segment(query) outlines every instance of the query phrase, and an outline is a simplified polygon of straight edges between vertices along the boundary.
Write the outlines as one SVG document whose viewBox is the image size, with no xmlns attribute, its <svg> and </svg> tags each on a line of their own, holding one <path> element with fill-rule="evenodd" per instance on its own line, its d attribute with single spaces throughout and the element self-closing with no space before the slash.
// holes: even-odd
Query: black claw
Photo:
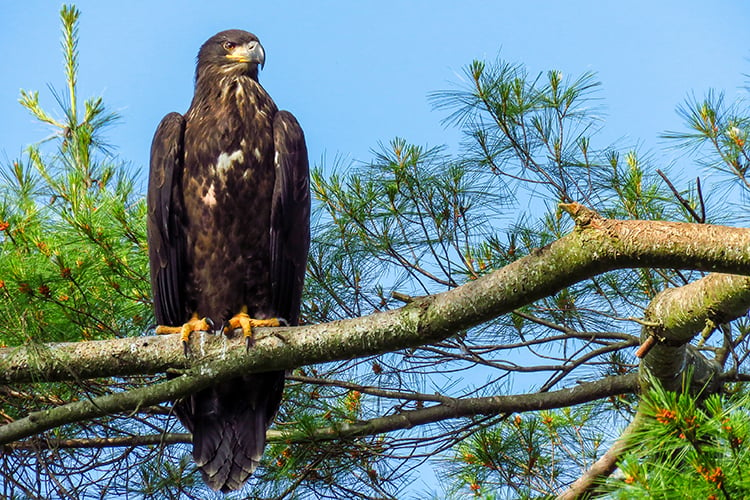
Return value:
<svg viewBox="0 0 750 500">
<path fill-rule="evenodd" d="M 255 342 L 255 340 L 252 335 L 245 337 L 246 343 L 246 353 L 248 353 L 251 347 L 254 346 Z"/>
<path fill-rule="evenodd" d="M 288 321 L 286 319 L 282 318 L 278 317 L 280 318 L 277 318 L 281 326 L 288 327 L 289 325 Z"/>
<path fill-rule="evenodd" d="M 189 343 L 184 341 L 182 342 L 183 346 L 183 350 L 184 354 L 185 357 L 189 357 L 190 353 L 190 350 Z"/>
<path fill-rule="evenodd" d="M 215 327 L 213 320 L 209 317 L 206 317 L 205 320 L 209 327 L 210 331 L 215 331 L 214 327 Z"/>
<path fill-rule="evenodd" d="M 223 320 L 219 329 L 215 331 L 222 334 L 225 333 L 225 328 L 226 328 L 228 324 L 228 320 L 224 319 L 226 320 Z"/>
</svg>

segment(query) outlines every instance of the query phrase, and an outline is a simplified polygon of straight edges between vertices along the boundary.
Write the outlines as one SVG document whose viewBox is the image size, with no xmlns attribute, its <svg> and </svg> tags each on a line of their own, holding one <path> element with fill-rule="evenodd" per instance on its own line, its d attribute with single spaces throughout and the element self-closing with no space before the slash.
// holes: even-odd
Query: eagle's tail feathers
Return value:
<svg viewBox="0 0 750 500">
<path fill-rule="evenodd" d="M 193 457 L 206 484 L 215 490 L 226 492 L 240 489 L 260 463 L 266 442 L 265 434 L 278 408 L 283 388 L 284 372 L 273 372 L 240 377 L 202 391 L 178 403 L 176 407 L 176 413 L 186 427 L 193 432 Z"/>
</svg>

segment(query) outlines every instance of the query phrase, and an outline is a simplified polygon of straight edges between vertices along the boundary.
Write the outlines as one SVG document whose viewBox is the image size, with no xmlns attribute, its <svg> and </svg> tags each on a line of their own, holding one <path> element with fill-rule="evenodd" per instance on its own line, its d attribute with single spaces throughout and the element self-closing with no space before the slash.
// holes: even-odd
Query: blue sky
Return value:
<svg viewBox="0 0 750 500">
<path fill-rule="evenodd" d="M 267 65 L 259 77 L 279 106 L 295 113 L 306 131 L 311 163 L 318 165 L 325 156 L 328 165 L 338 158 L 368 160 L 370 150 L 398 135 L 418 144 L 445 144 L 457 152 L 460 134 L 439 124 L 444 115 L 433 109 L 426 96 L 432 91 L 447 89 L 459 82 L 463 67 L 475 58 L 493 60 L 500 54 L 507 61 L 527 63 L 531 74 L 555 68 L 572 77 L 591 70 L 603 84 L 598 95 L 606 123 L 600 146 L 618 139 L 655 152 L 661 147 L 660 132 L 681 126 L 675 109 L 691 91 L 700 96 L 711 86 L 735 98 L 750 72 L 747 28 L 750 24 L 750 5 L 743 1 L 648 1 L 482 2 L 477 1 L 347 2 L 157 2 L 149 1 L 109 2 L 86 0 L 76 3 L 82 12 L 80 27 L 80 96 L 104 95 L 105 103 L 123 118 L 107 135 L 120 157 L 145 173 L 152 133 L 164 113 L 186 110 L 191 100 L 195 55 L 202 42 L 219 30 L 239 27 L 257 33 L 267 52 Z M 18 157 L 24 146 L 49 135 L 17 103 L 20 88 L 38 90 L 48 108 L 56 105 L 46 85 L 64 89 L 57 2 L 33 0 L 4 3 L 0 34 L 0 163 Z M 678 157 L 688 170 L 692 162 Z"/>
<path fill-rule="evenodd" d="M 201 43 L 218 31 L 230 28 L 246 29 L 259 35 L 268 56 L 260 80 L 280 107 L 294 112 L 305 130 L 312 165 L 338 158 L 367 161 L 372 149 L 398 135 L 416 144 L 445 145 L 457 153 L 461 133 L 441 126 L 442 112 L 433 110 L 427 97 L 430 92 L 453 88 L 460 80 L 463 68 L 474 59 L 494 60 L 499 54 L 506 60 L 527 64 L 531 74 L 556 68 L 571 77 L 594 71 L 601 82 L 599 108 L 605 117 L 603 133 L 596 146 L 616 141 L 652 152 L 655 167 L 674 162 L 679 169 L 694 177 L 693 160 L 668 151 L 662 157 L 660 133 L 682 127 L 675 109 L 691 92 L 700 97 L 709 87 L 725 91 L 731 100 L 739 94 L 750 73 L 750 4 L 746 0 L 682 1 L 635 0 L 627 2 L 585 1 L 378 1 L 218 2 L 133 0 L 125 2 L 83 0 L 76 3 L 82 12 L 80 27 L 80 97 L 102 95 L 109 108 L 121 114 L 121 121 L 107 134 L 118 155 L 138 170 L 145 181 L 151 137 L 160 119 L 170 111 L 185 112 L 192 97 L 195 56 Z M 17 102 L 20 89 L 38 90 L 48 110 L 56 106 L 47 86 L 64 89 L 57 1 L 29 0 L 3 3 L 0 32 L 0 164 L 18 157 L 26 145 L 47 137 L 50 131 L 34 121 Z"/>
</svg>

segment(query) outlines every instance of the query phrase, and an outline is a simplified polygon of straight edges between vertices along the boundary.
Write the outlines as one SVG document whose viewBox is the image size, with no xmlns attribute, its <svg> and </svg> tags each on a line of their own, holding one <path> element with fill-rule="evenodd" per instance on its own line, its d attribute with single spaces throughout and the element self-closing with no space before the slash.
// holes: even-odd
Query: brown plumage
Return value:
<svg viewBox="0 0 750 500">
<path fill-rule="evenodd" d="M 148 193 L 148 232 L 153 296 L 157 322 L 161 325 L 181 326 L 195 313 L 220 324 L 245 308 L 252 319 L 283 318 L 290 324 L 297 324 L 309 242 L 309 178 L 307 153 L 303 133 L 296 119 L 287 111 L 280 111 L 258 81 L 258 67 L 264 65 L 264 51 L 254 34 L 239 30 L 228 30 L 211 37 L 199 50 L 194 98 L 185 116 L 172 112 L 163 118 L 153 138 Z M 239 489 L 259 463 L 265 444 L 265 434 L 280 404 L 284 381 L 283 371 L 243 376 L 202 391 L 175 403 L 175 413 L 193 436 L 193 456 L 208 486 L 226 491 Z"/>
</svg>

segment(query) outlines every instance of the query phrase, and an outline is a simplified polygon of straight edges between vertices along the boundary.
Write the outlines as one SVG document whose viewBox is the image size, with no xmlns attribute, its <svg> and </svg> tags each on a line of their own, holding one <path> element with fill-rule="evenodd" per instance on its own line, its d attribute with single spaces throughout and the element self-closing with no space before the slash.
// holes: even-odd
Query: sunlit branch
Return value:
<svg viewBox="0 0 750 500">
<path fill-rule="evenodd" d="M 256 347 L 246 354 L 242 340 L 227 341 L 208 335 L 195 335 L 190 346 L 201 362 L 186 359 L 174 338 L 169 336 L 132 338 L 68 344 L 32 345 L 0 351 L 0 374 L 5 381 L 58 380 L 154 373 L 176 368 L 185 370 L 183 376 L 149 386 L 43 411 L 0 427 L 0 442 L 7 443 L 66 423 L 134 409 L 174 399 L 240 374 L 297 367 L 310 364 L 348 359 L 433 343 L 556 292 L 571 284 L 609 270 L 633 266 L 657 266 L 750 273 L 750 230 L 717 226 L 663 222 L 621 221 L 604 219 L 580 206 L 570 205 L 565 208 L 575 217 L 577 226 L 573 232 L 550 245 L 484 277 L 442 294 L 418 298 L 402 308 L 359 318 L 312 326 L 274 329 L 274 333 L 260 328 Z M 735 295 L 733 299 L 738 306 L 747 298 Z M 657 315 L 648 318 L 651 322 L 660 320 Z M 671 245 L 662 244 L 666 237 Z"/>
<path fill-rule="evenodd" d="M 295 381 L 310 384 L 318 385 L 333 386 L 362 393 L 384 398 L 414 401 L 428 401 L 447 404 L 451 403 L 456 399 L 442 396 L 438 394 L 424 394 L 420 393 L 386 390 L 375 387 L 362 385 L 345 381 L 295 375 L 289 375 L 285 378 L 290 381 Z"/>
</svg>

